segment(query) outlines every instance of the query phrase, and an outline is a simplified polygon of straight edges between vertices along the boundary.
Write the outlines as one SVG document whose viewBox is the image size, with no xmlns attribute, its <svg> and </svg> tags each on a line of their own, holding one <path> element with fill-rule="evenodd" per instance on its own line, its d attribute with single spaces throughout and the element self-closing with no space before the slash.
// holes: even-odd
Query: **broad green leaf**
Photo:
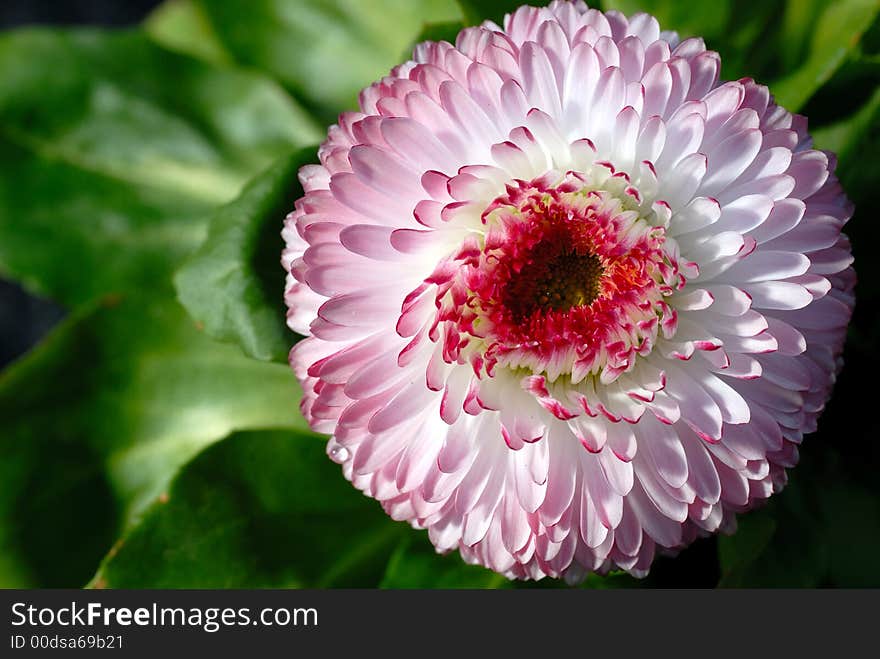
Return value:
<svg viewBox="0 0 880 659">
<path fill-rule="evenodd" d="M 426 24 L 458 20 L 462 17 L 454 0 L 313 0 L 198 0 L 223 44 L 240 63 L 268 71 L 279 79 L 328 124 L 334 122 L 341 111 L 356 109 L 357 92 L 388 73 L 390 69 L 403 61 L 402 55 Z"/>
<path fill-rule="evenodd" d="M 324 441 L 310 434 L 293 432 L 253 432 L 236 434 L 210 447 L 182 469 L 166 492 L 119 543 L 103 563 L 91 584 L 95 587 L 124 588 L 159 587 L 350 587 L 378 585 L 395 545 L 412 529 L 387 517 L 378 503 L 361 495 L 343 477 L 338 466 L 326 458 Z"/>
<path fill-rule="evenodd" d="M 176 275 L 175 282 L 180 300 L 194 318 L 203 324 L 207 334 L 219 340 L 237 342 L 247 354 L 258 359 L 284 361 L 292 341 L 292 334 L 286 325 L 283 298 L 284 274 L 279 264 L 283 244 L 280 233 L 285 215 L 292 210 L 294 200 L 303 193 L 297 179 L 298 168 L 316 158 L 316 148 L 310 148 L 281 158 L 253 180 L 236 200 L 218 210 L 212 218 L 205 242 Z"/>
<path fill-rule="evenodd" d="M 69 305 L 80 304 L 108 291 L 135 289 L 168 288 L 168 274 L 181 258 L 192 251 L 204 238 L 207 204 L 184 193 L 167 191 L 149 186 L 139 186 L 69 164 L 53 157 L 44 157 L 12 143 L 0 133 L 0 274 L 20 281 L 29 289 Z"/>
<path fill-rule="evenodd" d="M 775 83 L 772 88 L 778 103 L 791 111 L 798 111 L 822 85 L 826 83 L 858 45 L 862 36 L 870 27 L 880 13 L 880 0 L 842 0 L 827 4 L 813 26 L 812 39 L 806 59 L 797 70 Z"/>
<path fill-rule="evenodd" d="M 500 26 L 503 25 L 503 19 L 505 14 L 514 12 L 520 6 L 524 4 L 530 4 L 522 0 L 458 0 L 466 25 L 478 25 L 487 20 L 493 21 Z M 537 5 L 546 3 L 532 3 Z"/>
<path fill-rule="evenodd" d="M 117 532 L 158 495 L 176 469 L 209 444 L 240 428 L 306 428 L 297 408 L 299 388 L 287 366 L 261 363 L 244 357 L 236 347 L 219 344 L 204 335 L 173 300 L 158 300 L 145 293 L 107 298 L 93 308 L 68 318 L 39 348 L 0 374 L 0 417 L 3 421 L 0 449 L 0 576 L 3 586 L 79 586 L 89 578 Z"/>
<path fill-rule="evenodd" d="M 480 566 L 469 565 L 464 562 L 457 551 L 443 556 L 438 555 L 425 534 L 410 533 L 408 537 L 399 545 L 391 557 L 380 585 L 382 588 L 395 589 L 450 588 L 495 588 L 510 587 L 514 584 L 503 576 Z"/>
<path fill-rule="evenodd" d="M 29 30 L 0 34 L 0 273 L 23 280 L 31 289 L 73 306 L 106 292 L 166 286 L 161 275 L 202 240 L 207 210 L 234 197 L 246 179 L 294 146 L 314 142 L 319 133 L 309 118 L 275 84 L 252 74 L 225 70 L 162 50 L 139 32 Z"/>
</svg>

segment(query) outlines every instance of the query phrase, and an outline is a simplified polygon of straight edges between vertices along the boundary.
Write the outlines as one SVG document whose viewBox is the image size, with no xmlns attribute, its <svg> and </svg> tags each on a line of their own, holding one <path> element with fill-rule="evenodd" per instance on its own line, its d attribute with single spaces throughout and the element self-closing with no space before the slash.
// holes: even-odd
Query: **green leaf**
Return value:
<svg viewBox="0 0 880 659">
<path fill-rule="evenodd" d="M 283 243 L 280 232 L 285 215 L 292 209 L 293 201 L 303 193 L 297 179 L 298 168 L 316 158 L 316 148 L 311 148 L 283 157 L 254 179 L 236 200 L 218 210 L 211 221 L 205 242 L 177 273 L 175 280 L 179 298 L 192 317 L 203 324 L 207 333 L 218 340 L 237 342 L 247 354 L 258 359 L 285 361 L 292 341 L 292 334 L 286 325 L 283 298 L 284 276 L 279 264 Z"/>
<path fill-rule="evenodd" d="M 375 586 L 379 581 L 395 545 L 412 530 L 387 518 L 378 503 L 357 492 L 325 454 L 325 442 L 310 434 L 289 432 L 238 433 L 207 449 L 181 471 L 167 491 L 107 557 L 91 584 L 95 587 L 128 588 L 155 587 L 292 587 Z"/>
<path fill-rule="evenodd" d="M 485 20 L 491 20 L 500 26 L 503 25 L 503 19 L 505 14 L 514 12 L 520 6 L 527 3 L 522 0 L 458 0 L 466 25 L 478 25 Z"/>
<path fill-rule="evenodd" d="M 185 194 L 138 186 L 68 164 L 55 158 L 43 157 L 11 143 L 0 134 L 0 275 L 19 280 L 29 289 L 69 305 L 81 304 L 109 291 L 168 287 L 168 272 L 203 240 L 205 230 L 204 216 L 208 205 Z"/>
<path fill-rule="evenodd" d="M 763 84 L 770 84 L 780 73 L 778 66 L 780 41 L 779 30 L 785 0 L 769 0 L 745 3 L 730 0 L 731 7 L 726 24 L 714 34 L 693 27 L 694 35 L 707 37 L 707 47 L 719 52 L 722 58 L 721 79 L 726 80 L 736 80 L 742 77 L 751 77 Z"/>
<path fill-rule="evenodd" d="M 724 34 L 731 14 L 731 0 L 715 0 L 711 2 L 681 2 L 681 0 L 604 0 L 603 5 L 605 11 L 615 9 L 627 16 L 640 12 L 645 12 L 654 16 L 659 22 L 662 30 L 676 30 L 682 39 L 694 36 L 698 36 L 710 41 Z"/>
<path fill-rule="evenodd" d="M 784 70 L 794 70 L 802 63 L 809 54 L 809 48 L 813 31 L 824 7 L 828 5 L 828 0 L 786 0 L 779 33 L 781 64 Z"/>
<path fill-rule="evenodd" d="M 192 0 L 166 0 L 150 14 L 144 22 L 143 26 L 148 35 L 159 44 L 170 50 L 183 53 L 216 64 L 227 65 L 232 63 L 233 59 L 218 38 L 202 8 Z"/>
<path fill-rule="evenodd" d="M 218 344 L 199 332 L 179 305 L 142 295 L 106 299 L 92 309 L 72 316 L 35 351 L 0 374 L 0 418 L 4 419 L 0 447 L 0 577 L 3 586 L 78 586 L 86 582 L 123 524 L 130 523 L 160 492 L 176 469 L 205 447 L 235 430 L 251 428 L 306 428 L 297 408 L 298 387 L 288 367 L 249 360 L 235 347 Z"/>
<path fill-rule="evenodd" d="M 461 21 L 449 21 L 447 22 L 426 24 L 421 32 L 414 41 L 416 43 L 427 41 L 435 41 L 433 42 L 445 41 L 454 44 L 459 33 L 465 26 Z"/>
<path fill-rule="evenodd" d="M 853 115 L 834 124 L 811 131 L 816 147 L 829 150 L 835 152 L 845 171 L 850 165 L 851 155 L 857 151 L 871 131 L 875 131 L 880 121 L 880 89 L 877 89 L 866 104 Z"/>
<path fill-rule="evenodd" d="M 401 55 L 413 42 L 425 24 L 459 20 L 461 15 L 453 0 L 424 0 L 418 3 L 407 0 L 303 0 L 293 3 L 283 0 L 198 0 L 225 48 L 241 63 L 267 71 L 280 80 L 301 100 L 328 124 L 334 122 L 341 111 L 355 109 L 357 92 L 388 73 L 390 69 L 403 61 Z"/>
<path fill-rule="evenodd" d="M 380 585 L 381 588 L 396 589 L 446 588 L 497 588 L 510 587 L 514 584 L 503 576 L 480 566 L 466 564 L 457 551 L 443 556 L 438 554 L 424 533 L 410 533 L 404 541 L 397 547 L 388 564 Z"/>
<path fill-rule="evenodd" d="M 806 59 L 798 69 L 775 83 L 771 88 L 779 104 L 792 111 L 798 111 L 815 92 L 825 84 L 857 47 L 862 36 L 870 27 L 880 12 L 880 2 L 876 0 L 842 0 L 838 2 L 828 3 L 813 25 L 812 38 Z"/>
<path fill-rule="evenodd" d="M 225 70 L 162 50 L 139 32 L 104 33 L 88 30 L 66 31 L 39 29 L 0 34 L 0 274 L 21 279 L 31 289 L 75 306 L 104 292 L 165 287 L 169 269 L 203 239 L 207 210 L 234 197 L 248 177 L 294 146 L 315 142 L 319 134 L 313 122 L 275 84 L 252 74 Z"/>
</svg>

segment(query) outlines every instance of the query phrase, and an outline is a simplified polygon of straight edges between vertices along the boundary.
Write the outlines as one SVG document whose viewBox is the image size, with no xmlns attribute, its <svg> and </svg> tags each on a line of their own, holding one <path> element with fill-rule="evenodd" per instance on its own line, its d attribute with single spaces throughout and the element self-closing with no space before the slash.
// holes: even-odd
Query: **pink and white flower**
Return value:
<svg viewBox="0 0 880 659">
<path fill-rule="evenodd" d="M 834 176 L 834 155 L 813 149 L 805 119 L 776 106 L 767 89 L 749 79 L 721 83 L 719 57 L 698 38 L 681 41 L 646 14 L 601 13 L 579 2 L 554 2 L 547 8 L 523 7 L 505 19 L 504 29 L 490 22 L 461 32 L 456 43 L 420 43 L 410 60 L 361 93 L 360 111 L 343 113 L 319 151 L 320 164 L 301 169 L 305 193 L 284 226 L 290 327 L 307 336 L 291 351 L 291 363 L 304 388 L 302 411 L 314 430 L 333 435 L 327 450 L 358 489 L 379 500 L 392 518 L 426 529 L 438 551 L 459 550 L 464 558 L 515 578 L 567 577 L 619 568 L 644 576 L 657 550 L 677 550 L 701 535 L 732 527 L 738 514 L 779 490 L 832 390 L 853 302 L 854 276 L 849 242 L 840 230 L 853 211 Z"/>
</svg>

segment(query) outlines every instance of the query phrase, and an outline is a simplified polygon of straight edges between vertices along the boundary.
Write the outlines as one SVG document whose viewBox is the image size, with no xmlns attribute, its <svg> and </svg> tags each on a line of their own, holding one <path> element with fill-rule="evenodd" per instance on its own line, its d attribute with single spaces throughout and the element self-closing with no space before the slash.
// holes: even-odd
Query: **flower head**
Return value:
<svg viewBox="0 0 880 659">
<path fill-rule="evenodd" d="M 420 43 L 411 60 L 362 92 L 359 112 L 343 113 L 319 151 L 320 163 L 300 171 L 305 192 L 285 226 L 288 324 L 307 337 L 293 348 L 290 360 L 304 388 L 302 411 L 314 429 L 333 435 L 327 449 L 356 487 L 379 500 L 392 517 L 425 529 L 439 551 L 458 549 L 465 559 L 521 579 L 560 575 L 572 580 L 618 567 L 643 576 L 658 550 L 678 550 L 700 535 L 731 527 L 735 516 L 782 488 L 804 434 L 812 431 L 833 385 L 853 301 L 850 246 L 841 229 L 852 211 L 833 174 L 833 155 L 812 149 L 805 119 L 776 106 L 766 88 L 749 79 L 719 83 L 719 57 L 696 38 L 680 41 L 649 16 L 595 11 L 581 2 L 556 2 L 545 8 L 523 7 L 505 19 L 504 29 L 491 23 L 461 31 L 456 43 Z"/>
</svg>

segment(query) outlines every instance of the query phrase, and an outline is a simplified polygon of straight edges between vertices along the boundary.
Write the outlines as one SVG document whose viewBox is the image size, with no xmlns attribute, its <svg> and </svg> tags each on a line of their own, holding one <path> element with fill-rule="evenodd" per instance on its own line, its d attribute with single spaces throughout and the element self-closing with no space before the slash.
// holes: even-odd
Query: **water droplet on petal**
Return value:
<svg viewBox="0 0 880 659">
<path fill-rule="evenodd" d="M 335 462 L 341 464 L 345 462 L 349 458 L 350 454 L 349 450 L 339 444 L 334 440 L 331 439 L 328 445 L 328 456 Z"/>
</svg>

